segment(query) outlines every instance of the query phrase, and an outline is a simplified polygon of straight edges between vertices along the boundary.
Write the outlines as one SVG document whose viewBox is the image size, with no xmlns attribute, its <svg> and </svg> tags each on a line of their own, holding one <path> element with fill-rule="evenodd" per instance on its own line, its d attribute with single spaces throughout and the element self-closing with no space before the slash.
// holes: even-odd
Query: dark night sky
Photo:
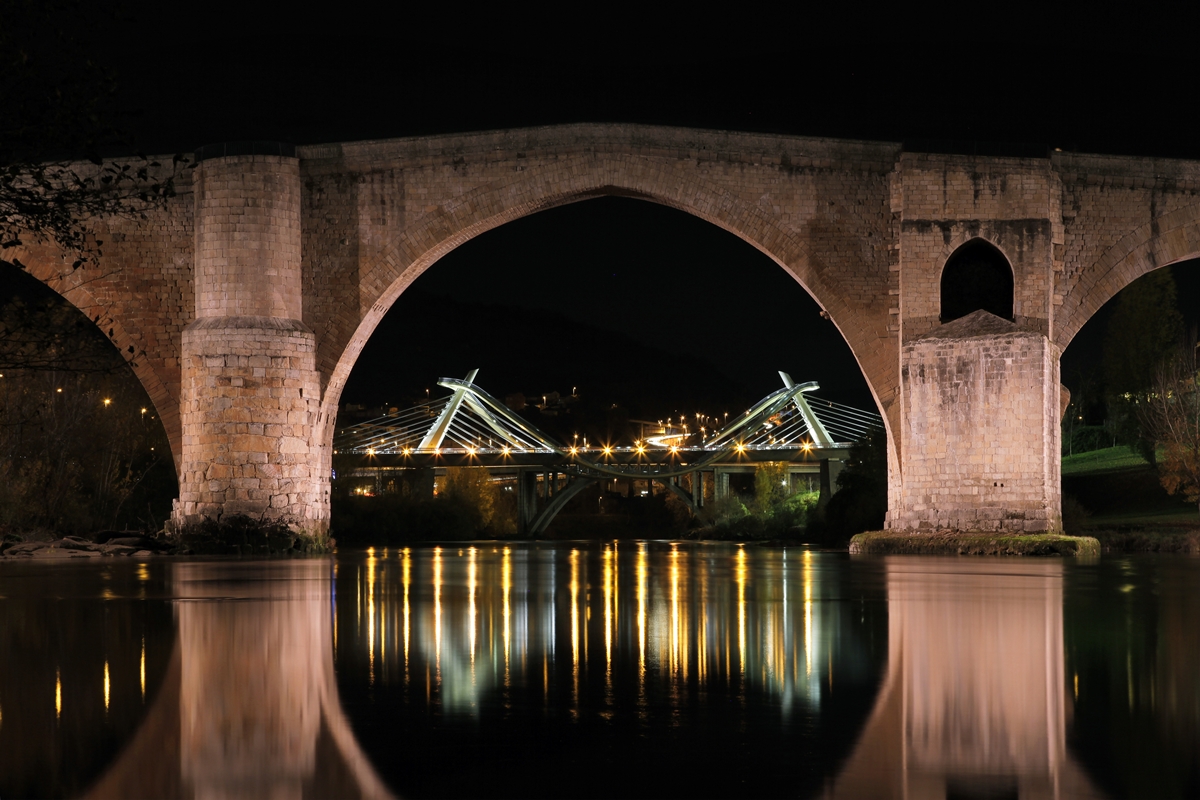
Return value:
<svg viewBox="0 0 1200 800">
<path fill-rule="evenodd" d="M 660 17 L 599 6 L 585 17 L 547 21 L 531 8 L 498 7 L 485 19 L 458 7 L 420 11 L 408 3 L 387 11 L 351 4 L 306 11 L 299 7 L 211 4 L 173 11 L 145 1 L 125 4 L 123 21 L 88 21 L 88 38 L 119 73 L 122 117 L 143 152 L 185 152 L 214 141 L 262 138 L 302 143 L 391 137 L 582 121 L 622 121 L 894 141 L 945 139 L 1035 143 L 1082 151 L 1200 158 L 1194 88 L 1200 75 L 1194 51 L 1169 47 L 1163 34 L 1191 24 L 1163 10 L 1111 20 L 1040 10 L 1032 18 L 1015 8 L 934 15 L 911 6 L 908 27 L 857 12 L 774 16 L 728 6 L 729 17 L 702 28 L 691 13 Z M 749 245 L 681 212 L 628 200 L 602 199 L 544 212 L 483 235 L 443 259 L 415 284 L 434 302 L 400 299 L 392 310 L 440 344 L 398 368 L 390 385 L 355 375 L 343 399 L 350 401 L 430 383 L 434 377 L 480 366 L 480 383 L 495 393 L 600 385 L 604 379 L 582 345 L 576 360 L 522 332 L 522 342 L 470 328 L 449 335 L 438 303 L 501 303 L 536 328 L 543 314 L 562 314 L 594 339 L 591 327 L 621 333 L 665 353 L 689 353 L 711 362 L 711 375 L 752 399 L 775 387 L 777 368 L 824 383 L 829 395 L 866 403 L 865 387 L 846 346 L 801 287 Z M 378 341 L 363 356 L 382 364 L 404 350 L 403 340 Z M 1098 333 L 1086 330 L 1069 357 L 1087 362 Z M 1181 299 L 1200 308 L 1200 281 L 1182 284 Z M 495 281 L 496 264 L 517 265 L 518 280 Z M 545 337 L 573 336 L 557 317 L 545 325 Z M 638 367 L 653 381 L 657 356 Z"/>
</svg>

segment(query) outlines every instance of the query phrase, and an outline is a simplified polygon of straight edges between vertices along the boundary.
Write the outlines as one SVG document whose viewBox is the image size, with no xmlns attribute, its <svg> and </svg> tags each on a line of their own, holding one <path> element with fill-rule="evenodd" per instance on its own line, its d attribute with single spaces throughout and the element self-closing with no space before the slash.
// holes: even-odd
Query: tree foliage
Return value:
<svg viewBox="0 0 1200 800">
<path fill-rule="evenodd" d="M 832 497 L 825 509 L 825 523 L 832 540 L 840 541 L 860 532 L 882 529 L 886 517 L 888 480 L 887 465 L 887 437 L 884 428 L 878 428 L 857 442 L 851 452 L 849 461 L 838 476 L 837 483 L 840 488 Z"/>
<path fill-rule="evenodd" d="M 1115 441 L 1124 443 L 1152 464 L 1157 460 L 1152 433 L 1146 429 L 1138 408 L 1155 385 L 1160 368 L 1172 358 L 1183 334 L 1183 319 L 1178 307 L 1175 281 L 1170 269 L 1159 269 L 1133 282 L 1117 296 L 1115 310 L 1109 321 L 1104 344 L 1104 373 L 1108 399 L 1105 425 Z"/>
<path fill-rule="evenodd" d="M 1146 392 L 1155 384 L 1159 367 L 1173 357 L 1184 332 L 1183 319 L 1178 307 L 1175 279 L 1169 269 L 1160 269 L 1142 277 L 1128 286 L 1117 296 L 1115 310 L 1109 321 L 1104 344 L 1104 374 L 1108 392 L 1117 394 Z"/>
<path fill-rule="evenodd" d="M 1195 346 L 1185 346 L 1176 350 L 1175 357 L 1159 365 L 1154 385 L 1144 401 L 1138 405 L 1140 422 L 1164 452 L 1158 467 L 1160 481 L 1169 494 L 1182 494 L 1189 502 L 1197 504 L 1200 511 L 1200 379 Z"/>
<path fill-rule="evenodd" d="M 129 142 L 112 122 L 111 101 L 116 89 L 115 74 L 103 68 L 92 50 L 89 23 L 101 7 L 64 0 L 0 0 L 0 155 L 0 251 L 36 241 L 53 241 L 72 257 L 72 270 L 100 257 L 104 243 L 97 221 L 112 215 L 141 215 L 174 193 L 174 168 L 181 159 L 167 168 L 144 157 L 116 160 L 103 159 L 103 152 L 129 151 Z"/>
<path fill-rule="evenodd" d="M 490 480 L 489 472 L 486 468 L 476 467 L 447 467 L 438 495 L 440 500 L 456 504 L 468 509 L 474 520 L 476 530 L 482 531 L 489 527 L 493 520 L 495 510 L 497 490 Z"/>
<path fill-rule="evenodd" d="M 23 531 L 42 529 L 70 535 L 118 527 L 153 528 L 170 512 L 169 503 L 176 490 L 170 451 L 161 425 L 137 384 L 112 376 L 40 371 L 22 375 L 9 371 L 0 376 L 0 525 Z"/>
<path fill-rule="evenodd" d="M 51 371 L 78 373 L 106 373 L 127 372 L 126 362 L 96 325 L 39 282 L 16 271 L 15 267 L 0 262 L 0 369 L 22 374 L 30 372 Z"/>
</svg>

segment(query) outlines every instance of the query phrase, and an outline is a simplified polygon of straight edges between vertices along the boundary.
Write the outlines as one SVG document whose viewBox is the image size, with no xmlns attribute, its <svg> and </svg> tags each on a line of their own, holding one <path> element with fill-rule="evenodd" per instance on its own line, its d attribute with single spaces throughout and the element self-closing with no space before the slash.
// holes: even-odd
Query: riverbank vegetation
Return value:
<svg viewBox="0 0 1200 800">
<path fill-rule="evenodd" d="M 901 554 L 938 555 L 1011 555 L 1034 556 L 1071 556 L 1092 557 L 1100 555 L 1101 545 L 1094 537 L 1069 536 L 1061 534 L 1012 534 L 1004 533 L 944 531 L 911 533 L 887 531 L 874 531 L 857 534 L 850 541 L 849 549 L 852 554 L 890 555 Z"/>
<path fill-rule="evenodd" d="M 7 370 L 0 377 L 0 530 L 29 533 L 44 532 L 62 535 L 84 535 L 108 529 L 147 531 L 158 530 L 170 512 L 171 502 L 177 491 L 174 468 L 162 425 L 132 376 Z"/>
</svg>

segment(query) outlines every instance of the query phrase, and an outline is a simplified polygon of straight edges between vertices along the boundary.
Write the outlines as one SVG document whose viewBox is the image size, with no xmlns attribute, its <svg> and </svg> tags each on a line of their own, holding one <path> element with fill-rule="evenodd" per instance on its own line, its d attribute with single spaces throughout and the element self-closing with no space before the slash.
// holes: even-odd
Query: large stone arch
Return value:
<svg viewBox="0 0 1200 800">
<path fill-rule="evenodd" d="M 894 346 L 889 344 L 887 307 L 875 310 L 852 302 L 853 293 L 836 284 L 837 276 L 827 271 L 801 232 L 781 225 L 776 216 L 710 181 L 634 155 L 592 154 L 559 160 L 550 176 L 540 171 L 514 173 L 513 177 L 478 187 L 412 221 L 392 245 L 379 252 L 359 275 L 359 318 L 331 328 L 318 346 L 317 361 L 324 382 L 320 424 L 314 432 L 327 467 L 331 452 L 332 433 L 342 389 L 366 341 L 402 292 L 423 272 L 456 247 L 493 228 L 542 210 L 603 196 L 622 196 L 658 203 L 691 214 L 733 234 L 762 252 L 787 272 L 816 300 L 847 342 L 884 417 L 893 453 L 899 441 L 891 434 L 896 425 L 898 368 Z"/>
<path fill-rule="evenodd" d="M 1157 269 L 1200 256 L 1200 203 L 1195 203 L 1169 212 L 1133 229 L 1102 253 L 1096 260 L 1081 271 L 1065 295 L 1063 304 L 1058 308 L 1055 328 L 1055 343 L 1064 351 L 1082 327 L 1115 295 L 1139 278 Z"/>
<path fill-rule="evenodd" d="M 105 271 L 103 265 L 72 269 L 63 266 L 72 262 L 60 249 L 50 244 L 34 244 L 5 249 L 0 254 L 0 260 L 20 270 L 13 262 L 19 262 L 28 274 L 52 290 L 91 321 L 120 353 L 149 397 L 165 430 L 175 466 L 179 467 L 182 449 L 179 398 L 147 358 L 146 345 L 143 337 L 135 335 L 128 324 L 131 320 L 122 300 L 130 301 L 128 288 L 113 278 L 120 270 Z"/>
</svg>

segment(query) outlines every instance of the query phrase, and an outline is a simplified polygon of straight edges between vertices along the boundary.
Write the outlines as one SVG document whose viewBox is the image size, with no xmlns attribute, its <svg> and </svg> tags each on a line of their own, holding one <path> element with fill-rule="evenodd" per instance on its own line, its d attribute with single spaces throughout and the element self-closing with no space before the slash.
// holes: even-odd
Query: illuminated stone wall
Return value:
<svg viewBox="0 0 1200 800">
<path fill-rule="evenodd" d="M 182 333 L 182 436 L 180 495 L 174 516 L 177 524 L 230 513 L 284 519 L 319 534 L 328 527 L 328 473 L 319 474 L 312 440 L 319 408 L 320 382 L 315 369 L 315 335 L 301 320 L 302 308 L 300 257 L 300 185 L 297 159 L 278 156 L 236 156 L 206 160 L 196 168 L 196 317 Z"/>
<path fill-rule="evenodd" d="M 889 507 L 888 524 L 893 529 L 935 530 L 940 529 L 1033 532 L 1061 529 L 1059 351 L 1043 334 L 1031 333 L 980 310 L 905 344 L 902 353 L 902 449 L 905 454 L 904 473 L 898 500 Z"/>
<path fill-rule="evenodd" d="M 181 480 L 180 518 L 223 510 L 268 510 L 324 524 L 334 418 L 344 384 L 363 345 L 400 293 L 445 253 L 486 230 L 545 208 L 613 193 L 669 205 L 718 225 L 768 254 L 815 297 L 853 351 L 889 428 L 891 524 L 911 518 L 928 476 L 947 479 L 946 458 L 970 462 L 976 450 L 957 450 L 944 457 L 915 451 L 929 438 L 901 418 L 917 403 L 903 400 L 904 347 L 939 328 L 940 274 L 954 249 L 978 236 L 1002 251 L 1015 271 L 1014 322 L 1019 331 L 1047 338 L 1050 356 L 1063 350 L 1086 319 L 1129 282 L 1161 265 L 1200 254 L 1200 163 L 1058 153 L 1040 159 L 913 154 L 894 144 L 624 125 L 578 125 L 299 147 L 296 159 L 262 156 L 211 158 L 194 171 L 162 159 L 161 175 L 175 171 L 178 195 L 162 207 L 97 223 L 104 256 L 76 270 L 69 255 L 36 240 L 0 252 L 0 259 L 20 262 L 95 320 L 132 363 L 164 422 Z M 1002 445 L 1049 457 L 1042 426 Z M 1058 384 L 1030 390 L 1050 403 Z M 1057 465 L 1051 465 L 1046 490 L 1057 493 Z"/>
</svg>

